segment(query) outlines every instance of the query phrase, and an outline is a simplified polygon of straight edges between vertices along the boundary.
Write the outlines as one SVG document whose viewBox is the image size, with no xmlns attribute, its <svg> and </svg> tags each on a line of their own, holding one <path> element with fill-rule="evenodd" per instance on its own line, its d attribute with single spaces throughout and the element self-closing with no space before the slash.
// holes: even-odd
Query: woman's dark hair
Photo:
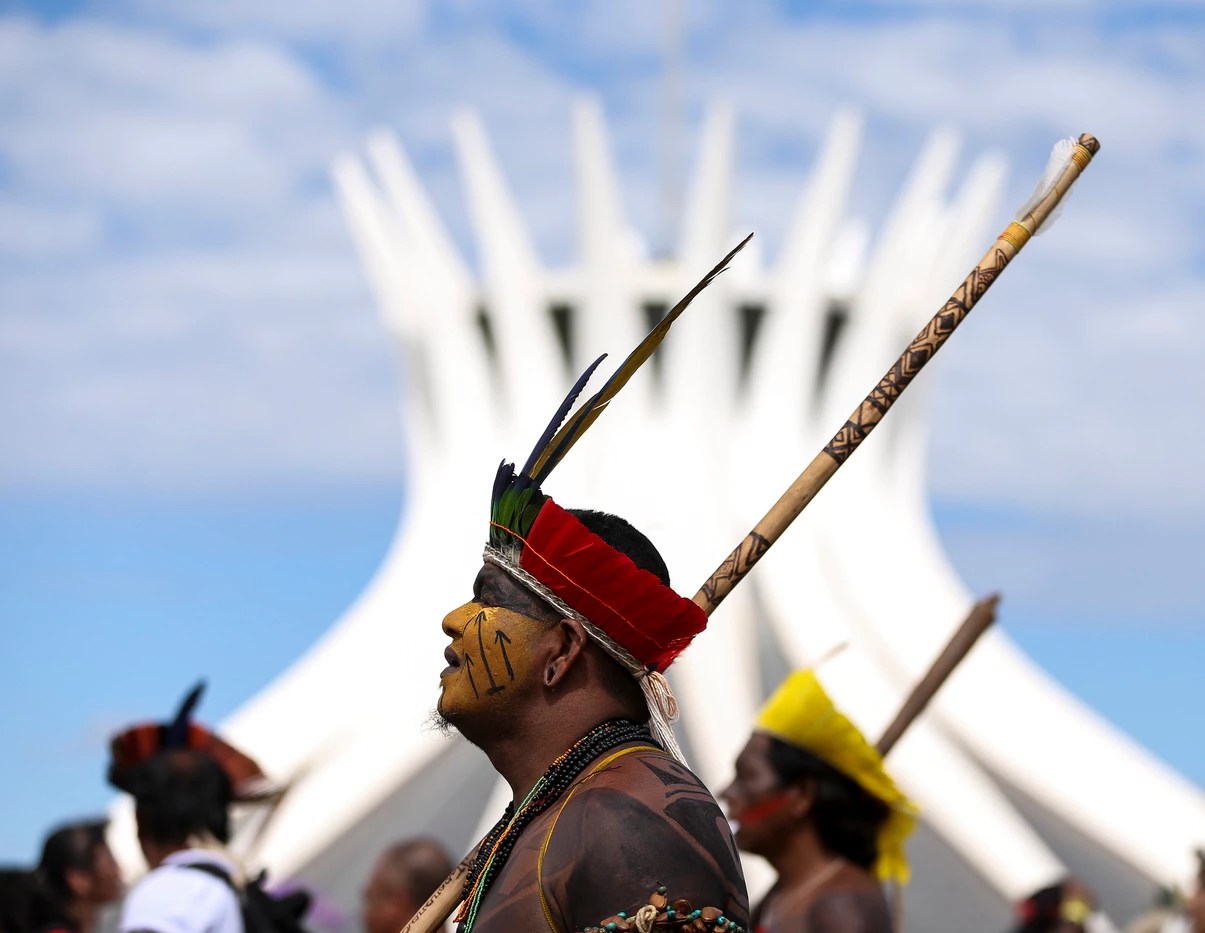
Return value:
<svg viewBox="0 0 1205 933">
<path fill-rule="evenodd" d="M 232 800 L 231 783 L 222 768 L 209 756 L 194 750 L 175 750 L 157 755 L 136 769 L 129 779 L 129 789 L 135 800 L 139 835 L 160 843 L 182 845 L 193 835 L 207 833 L 224 843 L 229 839 L 228 807 Z"/>
<path fill-rule="evenodd" d="M 57 901 L 65 903 L 73 899 L 74 895 L 68 882 L 67 875 L 70 870 L 91 871 L 95 865 L 96 853 L 104 845 L 107 822 L 102 820 L 67 823 L 55 829 L 45 840 L 37 870 L 37 876 L 46 891 Z"/>
<path fill-rule="evenodd" d="M 38 923 L 39 902 L 42 898 L 41 891 L 34 873 L 22 868 L 0 868 L 0 933 L 24 933 Z"/>
<path fill-rule="evenodd" d="M 854 781 L 812 753 L 770 737 L 769 761 L 783 784 L 810 781 L 814 783 L 816 796 L 811 816 L 822 844 L 829 850 L 847 860 L 866 869 L 872 868 L 878 856 L 877 835 L 890 813 L 888 805 L 868 793 Z"/>
</svg>

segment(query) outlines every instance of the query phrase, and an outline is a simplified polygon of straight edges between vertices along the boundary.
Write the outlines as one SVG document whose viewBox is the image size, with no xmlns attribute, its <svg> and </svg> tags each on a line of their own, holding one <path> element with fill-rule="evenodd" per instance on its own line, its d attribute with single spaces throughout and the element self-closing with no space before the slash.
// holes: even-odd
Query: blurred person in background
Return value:
<svg viewBox="0 0 1205 933">
<path fill-rule="evenodd" d="M 0 933 L 26 933 L 39 928 L 37 917 L 42 912 L 44 901 L 34 872 L 24 868 L 6 867 L 0 870 Z"/>
<path fill-rule="evenodd" d="M 204 690 L 203 682 L 193 689 L 169 723 L 143 723 L 128 728 L 112 738 L 108 782 L 134 797 L 138 840 L 151 871 L 134 886 L 124 903 L 119 929 L 126 933 L 244 933 L 244 913 L 254 905 L 257 913 L 272 912 L 275 929 L 298 927 L 309 900 L 303 891 L 281 900 L 265 894 L 258 880 L 249 880 L 226 846 L 230 837 L 229 807 L 234 803 L 278 799 L 280 790 L 269 783 L 257 763 L 190 718 Z"/>
<path fill-rule="evenodd" d="M 79 933 L 92 933 L 97 928 L 99 916 L 103 907 L 116 901 L 122 893 L 121 877 L 117 863 L 105 840 L 107 822 L 103 820 L 68 823 L 54 830 L 46 839 L 35 874 L 48 902 L 57 915 L 54 919 L 54 928 Z"/>
<path fill-rule="evenodd" d="M 1098 911 L 1095 895 L 1084 883 L 1075 878 L 1068 878 L 1061 882 L 1039 890 L 1017 905 L 1018 922 L 1011 933 L 1116 933 L 1116 929 L 1106 916 Z"/>
<path fill-rule="evenodd" d="M 233 799 L 229 781 L 217 763 L 193 749 L 174 749 L 157 755 L 122 778 L 120 788 L 134 795 L 138 840 L 151 871 L 134 886 L 124 904 L 120 924 L 121 931 L 153 931 L 157 933 L 243 933 L 240 904 L 233 886 L 244 882 L 239 866 L 224 848 L 229 838 L 228 808 Z M 224 874 L 229 881 L 211 872 L 212 868 Z"/>
<path fill-rule="evenodd" d="M 432 839 L 420 838 L 398 842 L 381 853 L 362 892 L 362 918 L 365 933 L 398 933 L 451 872 L 454 867 L 447 853 L 439 843 Z"/>
<path fill-rule="evenodd" d="M 803 670 L 788 677 L 760 711 L 753 734 L 737 758 L 734 781 L 719 795 L 728 808 L 739 848 L 766 858 L 778 874 L 777 881 L 753 913 L 754 933 L 837 933 L 891 933 L 894 926 L 880 882 L 890 879 L 902 885 L 909 875 L 903 843 L 915 824 L 915 807 L 894 785 L 877 751 L 834 705 L 811 670 Z"/>
<path fill-rule="evenodd" d="M 1161 887 L 1157 893 L 1151 908 L 1130 922 L 1125 928 L 1125 933 L 1187 933 L 1188 929 L 1183 920 L 1185 903 L 1182 893 L 1173 888 Z"/>
<path fill-rule="evenodd" d="M 1195 852 L 1198 862 L 1198 871 L 1195 891 L 1186 897 L 1178 888 L 1162 888 L 1158 893 L 1154 906 L 1129 924 L 1126 928 L 1126 933 L 1205 933 L 1205 850 L 1199 849 Z"/>
<path fill-rule="evenodd" d="M 45 840 L 39 864 L 35 870 L 11 869 L 0 872 L 0 933 L 92 933 L 97 929 L 100 912 L 105 905 L 115 902 L 121 893 L 120 871 L 105 841 L 106 822 L 102 821 L 87 821 L 66 824 L 55 829 Z"/>
<path fill-rule="evenodd" d="M 1160 931 L 1160 933 L 1205 933 L 1205 849 L 1197 849 L 1195 854 L 1198 862 L 1198 869 L 1196 889 L 1185 901 L 1183 910 Z"/>
</svg>

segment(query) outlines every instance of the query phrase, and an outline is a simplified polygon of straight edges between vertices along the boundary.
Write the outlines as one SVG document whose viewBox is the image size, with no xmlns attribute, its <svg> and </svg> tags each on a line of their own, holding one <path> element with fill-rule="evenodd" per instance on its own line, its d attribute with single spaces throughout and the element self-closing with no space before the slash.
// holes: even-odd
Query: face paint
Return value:
<svg viewBox="0 0 1205 933">
<path fill-rule="evenodd" d="M 763 821 L 777 813 L 788 804 L 790 794 L 786 790 L 769 797 L 734 814 L 730 822 L 736 829 L 756 827 Z"/>
<path fill-rule="evenodd" d="M 547 630 L 547 625 L 510 610 L 471 602 L 449 613 L 443 621 L 443 631 L 452 639 L 443 656 L 449 665 L 440 674 L 442 692 L 438 705 L 438 713 L 449 719 L 468 713 L 487 710 L 504 703 L 517 687 L 528 680 L 534 668 L 532 657 L 536 643 Z"/>
<path fill-rule="evenodd" d="M 721 792 L 734 832 L 734 838 L 742 850 L 766 856 L 777 844 L 795 821 L 789 811 L 794 788 L 784 786 L 770 759 L 770 739 L 764 735 L 754 733 L 737 758 L 734 781 Z"/>
</svg>

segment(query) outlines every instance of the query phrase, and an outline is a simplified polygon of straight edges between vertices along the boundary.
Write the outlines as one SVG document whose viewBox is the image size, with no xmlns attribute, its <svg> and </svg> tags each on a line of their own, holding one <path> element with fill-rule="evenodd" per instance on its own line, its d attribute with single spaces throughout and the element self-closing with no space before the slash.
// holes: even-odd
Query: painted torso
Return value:
<svg viewBox="0 0 1205 933">
<path fill-rule="evenodd" d="M 504 867 L 480 903 L 472 933 L 552 930 L 569 933 L 594 925 L 620 911 L 634 913 L 658 887 L 665 886 L 670 900 L 683 898 L 700 907 L 714 906 L 747 928 L 747 897 L 736 851 L 726 820 L 710 793 L 688 769 L 658 750 L 640 750 L 618 757 L 597 771 L 588 770 L 561 799 L 527 825 Z"/>
</svg>

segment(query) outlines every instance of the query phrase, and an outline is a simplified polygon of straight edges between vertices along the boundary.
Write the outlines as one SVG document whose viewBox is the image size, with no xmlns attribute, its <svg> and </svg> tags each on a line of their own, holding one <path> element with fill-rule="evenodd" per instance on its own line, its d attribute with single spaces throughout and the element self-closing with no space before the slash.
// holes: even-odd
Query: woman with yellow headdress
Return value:
<svg viewBox="0 0 1205 933">
<path fill-rule="evenodd" d="M 735 779 L 721 795 L 727 805 L 740 849 L 765 857 L 775 869 L 779 879 L 753 914 L 754 933 L 853 933 L 890 933 L 892 924 L 881 881 L 905 882 L 909 873 L 902 843 L 914 826 L 916 810 L 884 770 L 882 757 L 849 720 L 837 710 L 811 670 L 789 676 L 761 710 L 752 735 L 737 759 Z"/>
</svg>

